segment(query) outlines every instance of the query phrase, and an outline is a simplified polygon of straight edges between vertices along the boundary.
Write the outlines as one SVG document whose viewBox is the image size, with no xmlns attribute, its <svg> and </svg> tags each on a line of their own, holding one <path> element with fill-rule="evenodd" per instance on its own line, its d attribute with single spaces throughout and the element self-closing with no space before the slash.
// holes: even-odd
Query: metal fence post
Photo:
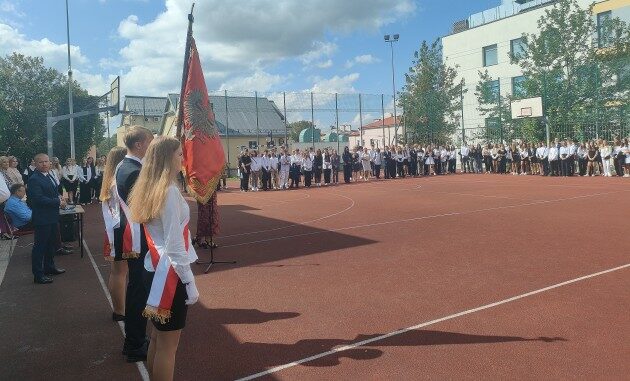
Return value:
<svg viewBox="0 0 630 381">
<path fill-rule="evenodd" d="M 312 132 L 312 145 L 313 149 L 314 147 L 315 138 L 314 140 L 315 131 L 314 114 L 314 103 L 313 96 L 314 98 L 313 92 L 310 93 L 311 107 L 311 112 Z"/>
<path fill-rule="evenodd" d="M 360 132 L 360 142 L 359 146 L 363 147 L 364 146 L 363 141 L 363 132 L 362 127 L 363 129 L 362 120 L 362 100 L 361 93 L 359 93 L 359 118 L 360 124 L 359 128 Z"/>
<path fill-rule="evenodd" d="M 227 148 L 227 161 L 228 165 L 227 176 L 230 177 L 230 145 L 229 124 L 229 118 L 228 99 L 227 90 L 224 90 L 225 107 L 226 117 L 226 125 L 225 123 L 226 128 Z"/>
<path fill-rule="evenodd" d="M 382 125 L 383 143 L 383 150 L 385 147 L 385 120 L 384 101 L 384 94 L 381 94 L 381 98 L 382 118 Z"/>
<path fill-rule="evenodd" d="M 47 111 L 47 152 L 49 157 L 52 158 L 53 156 L 53 137 L 52 133 L 53 123 L 51 120 L 52 116 L 52 111 Z"/>
<path fill-rule="evenodd" d="M 339 125 L 339 121 L 338 102 L 338 95 L 339 94 L 335 93 L 335 107 L 336 119 L 336 123 L 337 143 L 338 143 L 337 146 L 338 146 L 337 153 L 339 153 L 340 149 L 340 142 Z"/>
<path fill-rule="evenodd" d="M 284 137 L 285 135 L 284 144 L 286 146 L 287 152 L 288 150 L 288 133 L 287 129 L 288 129 L 287 119 L 286 100 L 286 92 L 283 92 L 283 102 L 284 118 L 285 132 Z"/>
<path fill-rule="evenodd" d="M 464 81 L 463 78 L 460 87 L 460 92 L 461 112 L 461 119 L 462 139 L 462 144 L 465 144 L 465 134 L 464 113 L 464 92 L 463 94 L 464 86 Z"/>
<path fill-rule="evenodd" d="M 257 142 L 257 146 L 256 150 L 259 151 L 260 149 L 260 136 L 259 121 L 259 117 L 258 100 L 257 91 L 255 91 L 255 99 L 256 119 L 256 128 Z"/>
</svg>

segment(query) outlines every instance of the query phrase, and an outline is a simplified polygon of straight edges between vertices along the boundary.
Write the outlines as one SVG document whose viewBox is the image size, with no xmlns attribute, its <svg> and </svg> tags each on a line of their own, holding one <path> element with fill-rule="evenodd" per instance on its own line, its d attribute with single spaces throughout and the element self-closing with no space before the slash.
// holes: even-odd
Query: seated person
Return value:
<svg viewBox="0 0 630 381">
<path fill-rule="evenodd" d="M 4 212 L 11 220 L 11 225 L 21 231 L 29 231 L 34 230 L 32 223 L 32 211 L 23 200 L 26 193 L 25 185 L 21 184 L 13 184 L 10 189 L 10 196 L 5 205 Z M 62 255 L 69 254 L 72 252 L 71 248 L 61 245 L 61 241 L 59 238 L 57 253 Z"/>
<path fill-rule="evenodd" d="M 5 205 L 4 212 L 11 220 L 11 225 L 21 230 L 33 230 L 31 218 L 32 218 L 32 211 L 24 201 L 22 201 L 26 193 L 25 186 L 22 184 L 13 184 L 10 189 L 10 196 Z"/>
</svg>

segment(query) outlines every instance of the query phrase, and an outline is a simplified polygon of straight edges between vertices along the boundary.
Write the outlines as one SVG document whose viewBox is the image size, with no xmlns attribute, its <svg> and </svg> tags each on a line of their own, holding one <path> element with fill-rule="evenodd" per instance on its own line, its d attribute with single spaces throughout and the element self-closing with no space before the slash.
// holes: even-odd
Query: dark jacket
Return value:
<svg viewBox="0 0 630 381">
<path fill-rule="evenodd" d="M 39 226 L 43 225 L 56 224 L 59 222 L 59 214 L 60 200 L 57 188 L 52 179 L 46 175 L 38 171 L 34 171 L 29 177 L 28 181 L 27 194 L 32 210 L 32 222 L 34 226 Z"/>
</svg>

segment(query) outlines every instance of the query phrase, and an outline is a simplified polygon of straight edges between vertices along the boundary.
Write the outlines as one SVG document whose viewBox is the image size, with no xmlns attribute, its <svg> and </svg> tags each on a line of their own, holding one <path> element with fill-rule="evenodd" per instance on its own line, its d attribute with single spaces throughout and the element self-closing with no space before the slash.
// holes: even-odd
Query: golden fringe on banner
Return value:
<svg viewBox="0 0 630 381">
<path fill-rule="evenodd" d="M 135 252 L 128 252 L 126 253 L 122 253 L 122 258 L 125 259 L 135 259 L 139 258 L 139 253 Z"/>
<path fill-rule="evenodd" d="M 194 197 L 196 201 L 204 205 L 210 200 L 216 191 L 217 186 L 223 173 L 219 173 L 219 174 L 209 180 L 205 185 L 195 178 L 189 178 L 189 194 Z M 200 194 L 195 190 L 196 186 L 200 190 Z"/>
<path fill-rule="evenodd" d="M 142 314 L 145 317 L 151 320 L 158 322 L 162 324 L 166 324 L 170 320 L 171 316 L 171 311 L 167 309 L 162 309 L 155 307 L 147 305 L 144 310 Z"/>
</svg>

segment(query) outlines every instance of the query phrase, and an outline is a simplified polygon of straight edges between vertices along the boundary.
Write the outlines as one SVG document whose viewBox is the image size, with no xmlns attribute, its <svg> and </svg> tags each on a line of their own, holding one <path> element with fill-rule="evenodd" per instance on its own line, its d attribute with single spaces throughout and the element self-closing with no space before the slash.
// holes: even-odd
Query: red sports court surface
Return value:
<svg viewBox="0 0 630 381">
<path fill-rule="evenodd" d="M 263 379 L 294 380 L 351 379 L 626 379 L 630 369 L 630 257 L 628 250 L 630 203 L 630 183 L 624 178 L 544 178 L 529 176 L 458 175 L 452 176 L 384 181 L 298 191 L 242 193 L 233 189 L 219 194 L 221 229 L 217 258 L 238 260 L 237 265 L 219 265 L 204 275 L 202 266 L 195 267 L 201 301 L 190 309 L 177 358 L 176 380 L 204 379 L 225 380 L 257 376 Z M 141 379 L 138 367 L 124 363 L 120 354 L 121 330 L 109 320 L 110 307 L 88 256 L 82 260 L 76 255 L 58 258 L 57 263 L 69 271 L 48 287 L 31 284 L 29 246 L 16 249 L 0 289 L 0 334 L 6 341 L 0 349 L 0 379 L 49 378 Z M 88 208 L 86 241 L 101 275 L 107 280 L 108 266 L 101 258 L 102 230 L 98 206 Z M 18 245 L 28 245 L 30 238 L 22 238 Z M 198 250 L 199 257 L 206 258 L 208 251 Z"/>
</svg>

